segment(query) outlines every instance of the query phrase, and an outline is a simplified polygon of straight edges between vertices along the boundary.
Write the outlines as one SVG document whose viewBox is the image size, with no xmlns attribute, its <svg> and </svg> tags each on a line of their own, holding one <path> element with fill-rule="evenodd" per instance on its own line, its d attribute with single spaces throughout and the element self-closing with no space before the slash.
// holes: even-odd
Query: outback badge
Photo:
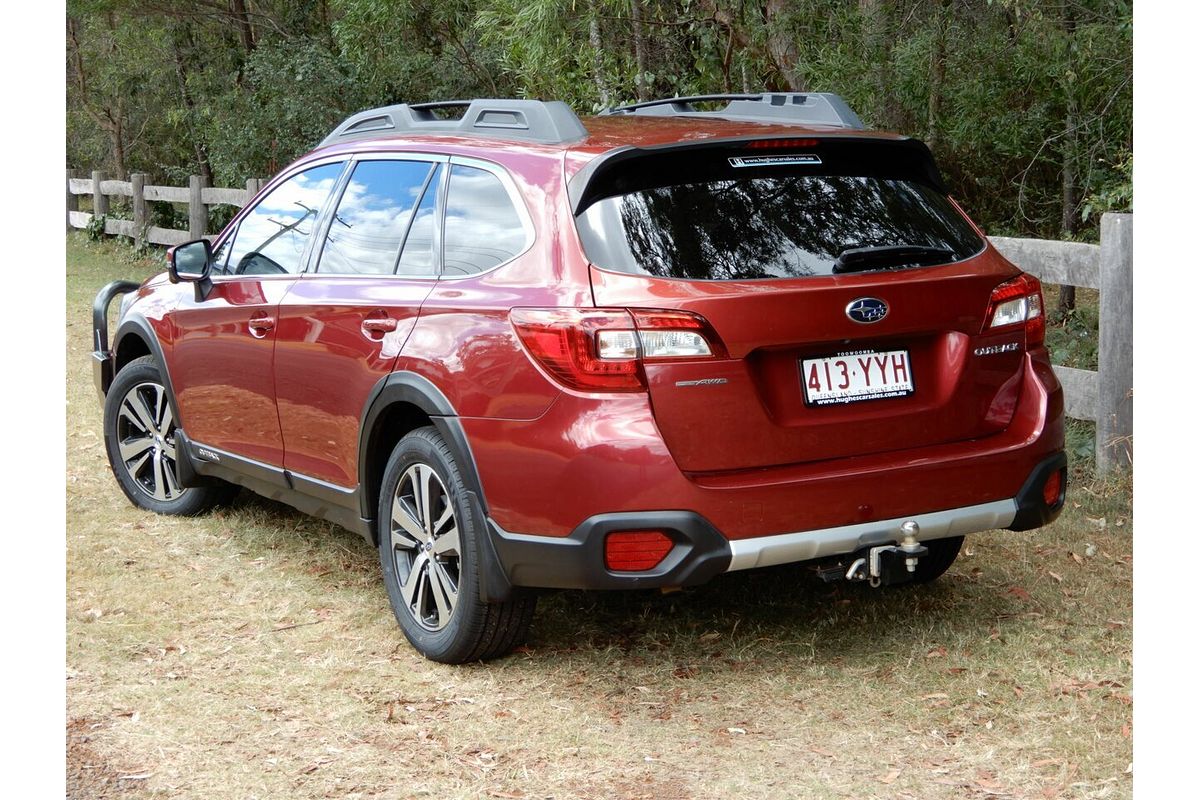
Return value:
<svg viewBox="0 0 1200 800">
<path fill-rule="evenodd" d="M 853 300 L 846 308 L 845 313 L 852 320 L 859 323 L 872 323 L 880 321 L 887 315 L 889 308 L 886 302 L 877 298 L 864 297 Z"/>
</svg>

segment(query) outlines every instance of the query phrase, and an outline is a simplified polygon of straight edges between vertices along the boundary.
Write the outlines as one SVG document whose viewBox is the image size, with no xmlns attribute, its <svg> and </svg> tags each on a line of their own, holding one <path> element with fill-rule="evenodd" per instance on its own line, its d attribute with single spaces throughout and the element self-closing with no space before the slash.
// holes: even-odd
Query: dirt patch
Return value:
<svg viewBox="0 0 1200 800">
<path fill-rule="evenodd" d="M 106 800 L 110 798 L 127 798 L 132 794 L 137 794 L 138 785 L 148 776 L 116 766 L 101 756 L 93 746 L 93 737 L 107 725 L 87 718 L 71 718 L 67 725 L 66 774 L 66 797 L 70 800 Z"/>
</svg>

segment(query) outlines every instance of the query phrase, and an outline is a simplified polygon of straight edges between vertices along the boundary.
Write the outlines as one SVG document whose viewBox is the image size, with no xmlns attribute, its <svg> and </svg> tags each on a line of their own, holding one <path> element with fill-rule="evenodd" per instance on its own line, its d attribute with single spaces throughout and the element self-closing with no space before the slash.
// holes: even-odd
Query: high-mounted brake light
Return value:
<svg viewBox="0 0 1200 800">
<path fill-rule="evenodd" d="M 725 357 L 726 351 L 710 325 L 699 315 L 683 311 L 634 309 L 538 309 L 518 308 L 510 311 L 510 319 L 527 350 L 552 377 L 569 388 L 585 391 L 636 392 L 645 388 L 642 364 L 646 362 Z"/>
<path fill-rule="evenodd" d="M 750 141 L 746 143 L 745 147 L 749 149 L 764 149 L 799 148 L 814 147 L 819 144 L 819 140 L 811 138 L 776 138 L 772 139 L 759 139 Z"/>
<path fill-rule="evenodd" d="M 1045 322 L 1041 284 L 1034 276 L 1023 274 L 1016 278 L 1001 284 L 994 289 L 990 298 L 984 331 L 1023 324 L 1025 328 L 1026 348 L 1043 345 L 1045 340 Z"/>
</svg>

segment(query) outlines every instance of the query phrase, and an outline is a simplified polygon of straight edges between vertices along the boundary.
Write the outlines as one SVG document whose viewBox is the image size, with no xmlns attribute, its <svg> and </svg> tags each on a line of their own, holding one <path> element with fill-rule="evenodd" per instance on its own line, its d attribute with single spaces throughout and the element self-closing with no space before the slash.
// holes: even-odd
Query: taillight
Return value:
<svg viewBox="0 0 1200 800">
<path fill-rule="evenodd" d="M 510 319 L 527 350 L 552 377 L 569 388 L 585 391 L 627 392 L 645 389 L 641 363 L 668 360 L 690 360 L 725 356 L 724 347 L 707 321 L 698 315 L 683 311 L 636 309 L 539 309 L 517 308 L 510 311 Z"/>
<path fill-rule="evenodd" d="M 674 541 L 661 531 L 649 530 L 647 531 L 621 531 L 608 534 L 605 540 L 605 562 L 607 569 L 615 571 L 643 571 L 653 569 L 664 559 L 674 546 Z"/>
<path fill-rule="evenodd" d="M 986 317 L 985 331 L 1009 326 L 1024 325 L 1027 348 L 1041 346 L 1045 340 L 1045 322 L 1041 284 L 1034 276 L 1023 274 L 1016 278 L 999 285 L 992 292 Z"/>
</svg>

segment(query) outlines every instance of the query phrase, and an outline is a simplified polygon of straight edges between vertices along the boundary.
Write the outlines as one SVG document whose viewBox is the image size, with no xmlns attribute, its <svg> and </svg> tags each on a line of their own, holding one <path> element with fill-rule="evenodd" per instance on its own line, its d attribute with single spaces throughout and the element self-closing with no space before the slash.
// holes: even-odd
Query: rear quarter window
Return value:
<svg viewBox="0 0 1200 800">
<path fill-rule="evenodd" d="M 491 269 L 515 257 L 525 250 L 532 237 L 501 179 L 487 170 L 456 164 L 451 169 L 445 210 L 443 256 L 443 273 L 449 277 L 473 274 Z"/>
</svg>

